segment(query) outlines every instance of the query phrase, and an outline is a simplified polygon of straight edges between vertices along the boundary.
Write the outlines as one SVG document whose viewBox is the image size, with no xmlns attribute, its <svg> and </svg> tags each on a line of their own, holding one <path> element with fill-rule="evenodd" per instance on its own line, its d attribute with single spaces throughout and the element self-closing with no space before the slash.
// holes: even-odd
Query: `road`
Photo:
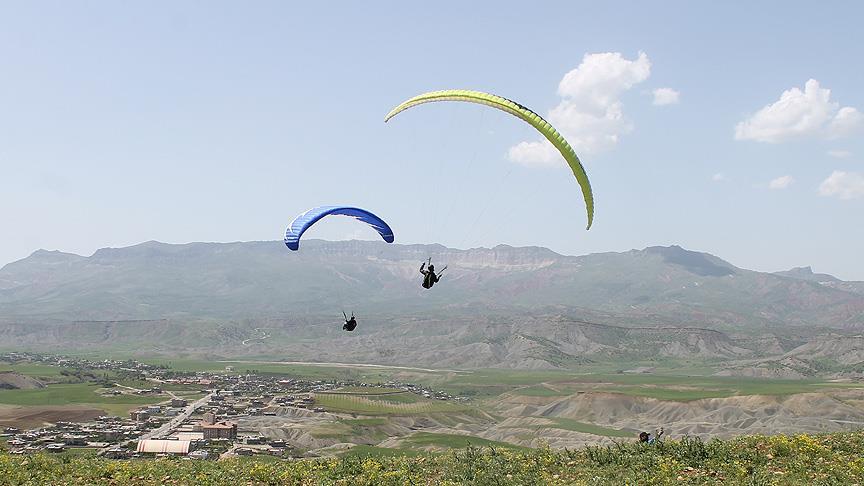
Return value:
<svg viewBox="0 0 864 486">
<path fill-rule="evenodd" d="M 255 328 L 255 331 L 261 334 L 261 336 L 247 339 L 244 340 L 240 343 L 245 346 L 250 346 L 249 342 L 254 341 L 262 341 L 270 337 L 266 330 L 267 328 Z"/>
<path fill-rule="evenodd" d="M 227 363 L 275 364 L 292 365 L 323 366 L 328 367 L 361 368 L 388 369 L 416 371 L 435 373 L 445 372 L 461 374 L 470 374 L 474 372 L 468 370 L 434 369 L 401 366 L 397 366 L 374 364 L 348 363 L 330 362 L 315 362 L 293 361 L 221 361 Z"/>
<path fill-rule="evenodd" d="M 178 415 L 158 428 L 139 436 L 136 440 L 145 440 L 160 436 L 165 435 L 178 426 L 192 415 L 192 413 L 210 400 L 213 395 L 212 393 L 190 404 Z"/>
</svg>

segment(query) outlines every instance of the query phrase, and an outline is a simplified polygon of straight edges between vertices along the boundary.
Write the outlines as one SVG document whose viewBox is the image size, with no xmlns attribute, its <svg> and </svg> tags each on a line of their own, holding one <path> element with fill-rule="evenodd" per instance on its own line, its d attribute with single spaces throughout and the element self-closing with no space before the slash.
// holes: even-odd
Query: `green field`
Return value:
<svg viewBox="0 0 864 486">
<path fill-rule="evenodd" d="M 414 395 L 406 400 L 393 401 L 389 395 L 386 400 L 377 395 L 369 396 L 330 394 L 325 393 L 315 393 L 315 406 L 323 407 L 329 411 L 333 411 L 371 415 L 404 415 L 467 411 L 469 407 L 444 401 L 430 400 Z"/>
<path fill-rule="evenodd" d="M 483 370 L 476 373 L 454 377 L 439 383 L 439 388 L 458 393 L 465 393 L 478 399 L 491 398 L 508 392 L 523 396 L 556 398 L 569 396 L 581 392 L 605 392 L 675 401 L 688 401 L 709 398 L 754 395 L 789 395 L 801 393 L 825 391 L 829 389 L 864 389 L 864 384 L 852 383 L 834 383 L 821 380 L 787 380 L 727 377 L 642 374 L 579 374 L 554 371 L 546 372 L 511 371 L 509 376 L 502 376 L 501 372 Z"/>
<path fill-rule="evenodd" d="M 526 448 L 503 442 L 490 440 L 468 435 L 418 432 L 402 440 L 403 446 L 416 447 L 460 448 L 472 446 L 477 447 L 488 447 L 503 448 L 519 450 L 526 450 Z"/>
<path fill-rule="evenodd" d="M 344 396 L 359 396 L 368 398 L 372 400 L 390 403 L 417 403 L 426 400 L 424 397 L 418 395 L 404 390 L 389 388 L 350 387 L 349 387 L 345 387 L 329 392 L 320 393 L 328 395 L 335 396 L 339 395 Z"/>
<path fill-rule="evenodd" d="M 165 400 L 165 397 L 128 395 L 108 396 L 101 395 L 96 391 L 103 388 L 95 384 L 85 383 L 49 385 L 45 388 L 28 390 L 0 390 L 0 404 L 24 406 L 47 406 L 78 405 L 89 405 L 95 408 L 101 408 L 113 414 L 124 415 L 131 409 L 143 405 L 157 403 Z"/>
<path fill-rule="evenodd" d="M 363 419 L 342 419 L 341 422 L 347 425 L 354 426 L 362 427 L 381 426 L 385 425 L 389 422 L 384 418 L 365 418 Z"/>
<path fill-rule="evenodd" d="M 350 368 L 330 366 L 240 362 L 214 362 L 199 360 L 160 359 L 147 361 L 153 364 L 164 364 L 180 370 L 225 372 L 225 366 L 232 366 L 235 372 L 252 371 L 321 380 L 357 380 L 374 383 L 387 381 L 397 374 L 414 382 L 456 395 L 480 399 L 493 398 L 508 392 L 514 392 L 528 396 L 564 396 L 581 391 L 604 391 L 669 400 L 683 401 L 739 395 L 785 395 L 824 390 L 828 387 L 843 388 L 859 388 L 863 385 L 831 383 L 820 380 L 782 380 L 709 376 L 713 368 L 703 363 L 680 363 L 673 360 L 667 368 L 651 374 L 611 373 L 616 367 L 608 364 L 580 368 L 579 372 L 564 370 L 516 370 L 484 369 L 453 373 L 447 372 L 435 373 L 383 368 Z M 643 365 L 659 365 L 653 362 L 639 363 L 627 363 L 627 368 Z"/>
<path fill-rule="evenodd" d="M 4 363 L 0 363 L 0 372 L 5 371 L 13 371 L 28 376 L 36 378 L 40 378 L 40 377 L 57 379 L 63 376 L 62 374 L 63 368 L 37 363 L 18 363 L 14 364 Z"/>
<path fill-rule="evenodd" d="M 552 397 L 557 397 L 566 396 L 572 394 L 573 392 L 569 390 L 556 390 L 544 385 L 538 385 L 536 386 L 526 387 L 515 390 L 515 393 L 523 396 Z"/>
<path fill-rule="evenodd" d="M 57 455 L 71 457 L 96 457 L 98 449 L 94 448 L 80 447 L 70 447 Z"/>
<path fill-rule="evenodd" d="M 252 371 L 263 374 L 285 375 L 313 380 L 356 380 L 374 383 L 388 381 L 393 374 L 393 370 L 374 368 L 353 368 L 318 365 L 302 365 L 265 362 L 231 361 L 215 361 L 180 359 L 149 359 L 142 361 L 155 365 L 166 365 L 173 369 L 181 371 L 205 371 L 217 373 L 237 373 Z M 231 367 L 234 371 L 228 372 L 225 367 Z"/>
<path fill-rule="evenodd" d="M 127 379 L 114 380 L 114 382 L 122 386 L 139 389 L 149 389 L 154 387 L 169 391 L 178 392 L 199 392 L 203 387 L 199 385 L 193 385 L 170 383 L 161 383 L 147 380 Z"/>
</svg>

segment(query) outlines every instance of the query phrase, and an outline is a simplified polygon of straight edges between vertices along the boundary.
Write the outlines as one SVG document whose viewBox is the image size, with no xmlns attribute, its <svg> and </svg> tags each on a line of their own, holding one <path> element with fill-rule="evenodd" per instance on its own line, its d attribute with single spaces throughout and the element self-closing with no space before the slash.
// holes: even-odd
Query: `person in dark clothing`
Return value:
<svg viewBox="0 0 864 486">
<path fill-rule="evenodd" d="M 426 289 L 430 289 L 434 284 L 438 282 L 443 274 L 444 270 L 448 267 L 446 266 L 442 269 L 440 273 L 436 274 L 434 265 L 431 262 L 431 256 L 427 262 L 422 262 L 420 269 L 420 273 L 424 275 L 424 279 L 422 285 Z M 428 262 L 428 268 L 426 267 Z"/>
<path fill-rule="evenodd" d="M 343 315 L 345 318 L 345 323 L 343 326 L 343 330 L 349 331 L 353 331 L 356 328 L 357 324 L 353 311 L 350 320 L 347 316 L 343 310 Z"/>
<path fill-rule="evenodd" d="M 646 432 L 640 432 L 639 439 L 640 443 L 654 444 L 659 442 L 664 433 L 664 429 L 661 427 L 654 434 L 650 434 Z"/>
</svg>

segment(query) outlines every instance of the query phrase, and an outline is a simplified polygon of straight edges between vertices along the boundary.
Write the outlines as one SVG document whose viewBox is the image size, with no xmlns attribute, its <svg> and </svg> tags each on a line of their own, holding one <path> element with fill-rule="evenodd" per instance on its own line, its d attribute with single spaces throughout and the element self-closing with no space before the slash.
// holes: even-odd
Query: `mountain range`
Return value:
<svg viewBox="0 0 864 486">
<path fill-rule="evenodd" d="M 249 356 L 450 366 L 568 367 L 593 362 L 633 360 L 649 346 L 670 359 L 694 358 L 733 361 L 750 369 L 770 362 L 805 374 L 815 368 L 809 356 L 787 355 L 805 344 L 824 366 L 824 351 L 814 350 L 819 344 L 858 335 L 864 328 L 864 282 L 847 282 L 803 268 L 773 274 L 742 269 L 715 256 L 674 246 L 566 257 L 544 248 L 504 246 L 458 250 L 438 245 L 399 245 L 365 241 L 332 242 L 308 239 L 297 252 L 288 251 L 281 242 L 195 243 L 179 245 L 149 242 L 129 247 L 100 249 L 90 257 L 42 250 L 0 269 L 0 347 L 44 349 L 53 346 L 158 354 L 194 353 L 225 357 Z M 430 290 L 422 289 L 419 266 L 428 259 L 445 270 L 440 283 Z M 355 334 L 340 331 L 341 311 L 357 313 L 361 325 Z M 856 358 L 848 358 L 841 366 L 857 366 Z M 855 347 L 844 356 L 855 356 Z"/>
</svg>

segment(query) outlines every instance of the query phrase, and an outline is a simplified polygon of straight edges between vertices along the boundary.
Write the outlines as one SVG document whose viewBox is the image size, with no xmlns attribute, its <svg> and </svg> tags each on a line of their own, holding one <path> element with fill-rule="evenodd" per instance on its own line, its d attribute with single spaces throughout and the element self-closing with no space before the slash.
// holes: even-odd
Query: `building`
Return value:
<svg viewBox="0 0 864 486">
<path fill-rule="evenodd" d="M 237 424 L 232 422 L 224 421 L 223 421 L 210 424 L 202 423 L 203 439 L 236 439 L 237 435 Z"/>
<path fill-rule="evenodd" d="M 130 419 L 137 422 L 146 422 L 150 417 L 150 413 L 145 410 L 134 410 L 130 412 Z"/>
<path fill-rule="evenodd" d="M 189 453 L 191 442 L 187 440 L 160 440 L 151 439 L 138 441 L 137 452 L 147 454 L 164 454 L 185 455 Z"/>
<path fill-rule="evenodd" d="M 61 435 L 60 438 L 65 445 L 76 446 L 82 446 L 86 445 L 87 441 L 87 436 L 82 435 L 68 434 L 69 433 Z"/>
<path fill-rule="evenodd" d="M 187 400 L 175 398 L 171 400 L 171 407 L 177 408 L 186 407 L 188 404 Z"/>
</svg>

